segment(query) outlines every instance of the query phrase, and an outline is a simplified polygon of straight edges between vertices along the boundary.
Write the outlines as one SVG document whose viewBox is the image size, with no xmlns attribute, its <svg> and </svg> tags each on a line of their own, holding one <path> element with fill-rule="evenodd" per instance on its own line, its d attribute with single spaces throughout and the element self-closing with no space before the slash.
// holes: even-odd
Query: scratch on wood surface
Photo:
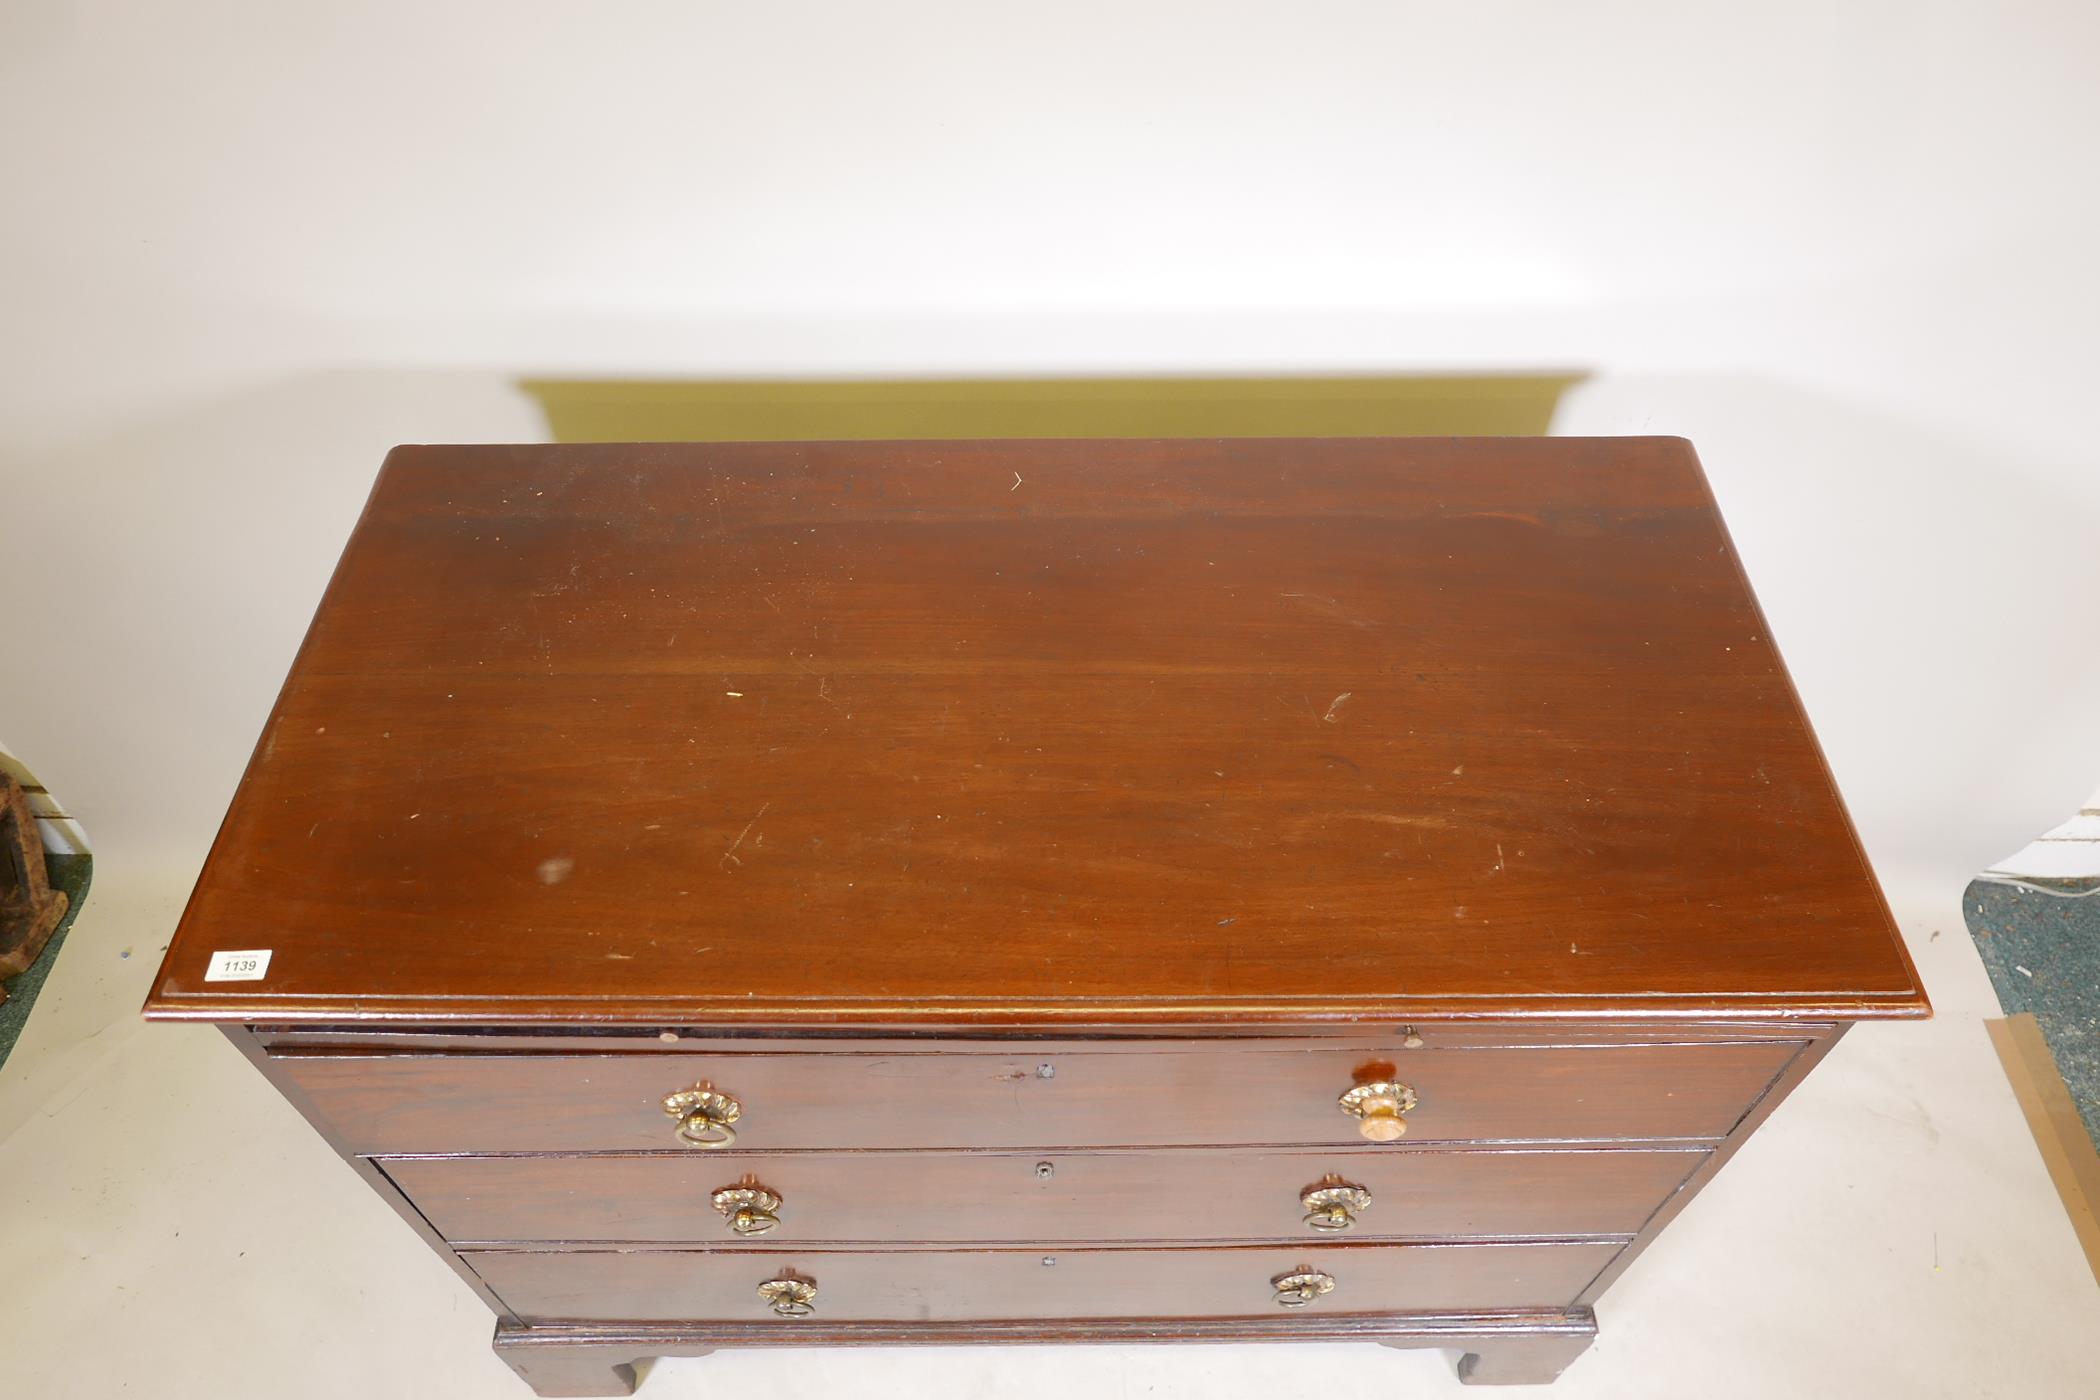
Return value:
<svg viewBox="0 0 2100 1400">
<path fill-rule="evenodd" d="M 1297 603 L 1311 611 L 1361 629 L 1372 628 L 1376 623 L 1334 598 L 1312 593 L 1298 592 L 1284 592 L 1280 597 Z"/>
<path fill-rule="evenodd" d="M 1495 847 L 1496 851 L 1496 859 L 1493 869 L 1496 873 L 1504 873 L 1506 867 L 1502 845 L 1498 842 Z"/>
<path fill-rule="evenodd" d="M 1421 815 L 1368 812 L 1336 812 L 1327 814 L 1326 819 L 1359 820 L 1395 826 L 1440 829 L 1447 829 L 1453 824 L 1445 818 L 1434 815 Z"/>
<path fill-rule="evenodd" d="M 1018 471 L 1015 471 L 1013 485 L 1008 488 L 1010 492 L 1018 489 L 1023 483 L 1023 479 Z"/>
<path fill-rule="evenodd" d="M 1337 723 L 1341 708 L 1352 698 L 1353 692 L 1343 692 L 1335 697 L 1326 712 L 1322 717 L 1325 723 Z"/>
<path fill-rule="evenodd" d="M 736 853 L 757 822 L 770 807 L 770 801 L 764 804 L 747 824 L 719 859 L 720 867 L 726 874 L 743 863 Z"/>
</svg>

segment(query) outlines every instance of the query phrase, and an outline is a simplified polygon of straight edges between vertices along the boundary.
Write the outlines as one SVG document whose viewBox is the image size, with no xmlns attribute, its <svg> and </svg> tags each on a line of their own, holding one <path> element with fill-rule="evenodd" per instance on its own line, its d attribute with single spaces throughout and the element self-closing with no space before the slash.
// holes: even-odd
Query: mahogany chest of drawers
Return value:
<svg viewBox="0 0 2100 1400">
<path fill-rule="evenodd" d="M 1015 1341 L 1355 1339 L 1456 1350 L 1467 1381 L 1548 1381 L 1591 1340 L 1596 1299 L 1852 1022 L 1928 1011 L 1688 445 L 1671 439 L 947 443 L 401 448 L 390 457 L 289 676 L 147 1004 L 151 1018 L 214 1021 L 495 1311 L 497 1351 L 542 1395 L 624 1394 L 637 1358 L 746 1346 Z"/>
</svg>

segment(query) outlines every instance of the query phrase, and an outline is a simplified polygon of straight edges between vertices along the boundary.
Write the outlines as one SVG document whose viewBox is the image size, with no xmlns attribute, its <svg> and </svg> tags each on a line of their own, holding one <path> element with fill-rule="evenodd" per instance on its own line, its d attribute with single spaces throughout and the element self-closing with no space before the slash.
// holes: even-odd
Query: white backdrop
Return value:
<svg viewBox="0 0 2100 1400">
<path fill-rule="evenodd" d="M 534 439 L 544 428 L 512 384 L 520 374 L 878 375 L 1586 369 L 1559 431 L 1681 433 L 1696 442 L 1943 1019 L 1853 1036 L 1616 1290 L 1600 1347 L 1562 1383 L 1565 1395 L 2091 1395 L 2092 1283 L 1975 1022 L 1993 1007 L 1956 906 L 1967 876 L 2064 818 L 2100 776 L 2100 463 L 2095 452 L 2100 8 L 2087 3 L 1221 3 L 556 4 L 543 0 L 82 4 L 21 0 L 0 11 L 0 734 L 86 819 L 101 880 L 0 1087 L 0 1228 L 17 1256 L 21 1394 L 392 1394 L 412 1367 L 446 1395 L 509 1393 L 472 1300 L 215 1037 L 137 1024 L 139 996 L 382 452 L 396 442 Z M 1430 1363 L 1350 1348 L 1190 1354 L 1189 1359 L 945 1353 L 716 1357 L 658 1381 L 675 1392 L 950 1393 L 1383 1393 L 1430 1379 Z"/>
<path fill-rule="evenodd" d="M 10 624 L 52 683 L 0 691 L 0 726 L 110 839 L 162 842 L 187 861 L 222 806 L 380 452 L 395 441 L 532 438 L 543 430 L 507 384 L 518 373 L 868 374 L 1582 368 L 1596 376 L 1564 409 L 1561 432 L 1679 432 L 1697 442 L 1883 876 L 1944 890 L 2068 812 L 2100 773 L 2095 596 L 2100 594 L 2100 469 L 2090 444 L 2100 184 L 2089 177 L 2100 11 L 2088 5 L 1221 4 L 563 5 L 441 4 L 14 5 L 0 17 L 0 261 L 9 329 L 0 345 L 0 506 L 12 568 L 40 606 L 71 595 L 85 614 Z"/>
</svg>

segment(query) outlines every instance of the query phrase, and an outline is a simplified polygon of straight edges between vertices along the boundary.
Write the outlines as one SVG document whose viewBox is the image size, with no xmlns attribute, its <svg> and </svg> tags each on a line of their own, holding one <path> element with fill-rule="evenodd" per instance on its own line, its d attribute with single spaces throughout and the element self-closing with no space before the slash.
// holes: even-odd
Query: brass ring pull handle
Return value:
<svg viewBox="0 0 2100 1400">
<path fill-rule="evenodd" d="M 1356 1223 L 1355 1215 L 1371 1205 L 1372 1196 L 1366 1189 L 1330 1176 L 1320 1184 L 1305 1190 L 1299 1199 L 1306 1212 L 1302 1221 L 1310 1229 L 1321 1232 L 1336 1232 L 1348 1230 Z"/>
<path fill-rule="evenodd" d="M 795 1276 L 784 1272 L 781 1276 L 758 1284 L 758 1293 L 776 1315 L 786 1318 L 804 1318 L 815 1312 L 814 1302 L 818 1291 L 815 1280 Z"/>
<path fill-rule="evenodd" d="M 1342 1111 L 1359 1119 L 1359 1131 L 1365 1139 L 1380 1142 L 1395 1141 L 1407 1132 L 1406 1114 L 1415 1110 L 1419 1100 L 1414 1090 L 1406 1084 L 1383 1080 L 1355 1085 L 1339 1097 L 1338 1104 Z"/>
<path fill-rule="evenodd" d="M 663 1098 L 662 1107 L 665 1114 L 677 1120 L 676 1136 L 682 1144 L 707 1149 L 727 1148 L 736 1141 L 737 1134 L 732 1126 L 741 1115 L 741 1103 L 729 1096 L 715 1091 L 710 1083 L 703 1081 L 691 1089 L 675 1092 Z"/>
<path fill-rule="evenodd" d="M 1336 1288 L 1336 1280 L 1330 1275 L 1316 1270 L 1301 1269 L 1272 1279 L 1275 1302 L 1281 1307 L 1296 1308 L 1307 1306 Z"/>
<path fill-rule="evenodd" d="M 756 1183 L 716 1190 L 710 1198 L 713 1206 L 727 1221 L 730 1230 L 740 1236 L 753 1236 L 768 1232 L 780 1224 L 778 1213 L 782 1204 L 782 1197 Z"/>
</svg>

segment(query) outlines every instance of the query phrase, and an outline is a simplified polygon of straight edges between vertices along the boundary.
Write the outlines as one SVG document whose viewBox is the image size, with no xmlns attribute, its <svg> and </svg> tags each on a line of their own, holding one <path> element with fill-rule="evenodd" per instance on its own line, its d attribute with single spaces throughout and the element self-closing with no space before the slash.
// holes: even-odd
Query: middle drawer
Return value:
<svg viewBox="0 0 2100 1400">
<path fill-rule="evenodd" d="M 453 1242 L 653 1242 L 725 1244 L 915 1242 L 1280 1240 L 1291 1238 L 1525 1237 L 1632 1234 L 1707 1156 L 1707 1148 L 1471 1149 L 1385 1147 L 1372 1149 L 1104 1152 L 676 1154 L 381 1158 L 382 1167 L 440 1233 Z M 760 1189 L 778 1201 L 749 1237 L 732 1230 L 733 1211 L 750 1199 L 713 1203 L 717 1191 Z M 1306 1202 L 1306 1192 L 1333 1185 L 1359 1188 L 1370 1200 L 1349 1196 Z M 1318 1227 L 1305 1219 L 1315 1206 L 1327 1206 Z"/>
</svg>

